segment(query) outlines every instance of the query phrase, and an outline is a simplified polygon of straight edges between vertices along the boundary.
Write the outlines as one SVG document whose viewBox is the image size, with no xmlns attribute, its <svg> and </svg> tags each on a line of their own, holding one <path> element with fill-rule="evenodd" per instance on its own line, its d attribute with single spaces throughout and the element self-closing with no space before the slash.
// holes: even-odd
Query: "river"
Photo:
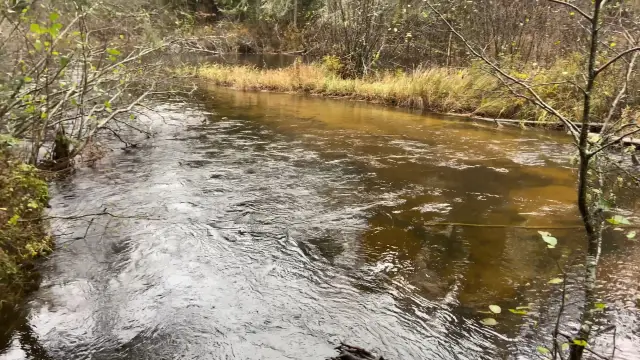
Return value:
<svg viewBox="0 0 640 360">
<path fill-rule="evenodd" d="M 559 274 L 554 259 L 559 259 L 575 279 L 581 274 L 585 240 L 575 205 L 574 173 L 570 164 L 572 149 L 563 134 L 464 122 L 360 103 L 283 94 L 239 92 L 212 87 L 191 103 L 161 103 L 142 120 L 157 134 L 138 149 L 123 152 L 118 145 L 93 167 L 80 168 L 73 177 L 52 184 L 52 214 L 63 216 L 108 211 L 119 216 L 52 221 L 58 248 L 42 265 L 43 283 L 0 334 L 0 359 L 321 359 L 334 354 L 333 347 L 342 341 L 378 351 L 388 359 L 537 359 L 536 345 L 548 345 L 559 302 L 561 286 L 546 283 Z M 617 324 L 616 359 L 635 359 L 640 356 L 637 311 L 639 246 L 617 231 L 608 231 L 601 256 L 599 293 L 607 306 L 600 320 Z M 548 252 L 536 230 L 524 226 L 547 226 L 559 240 L 558 248 Z M 502 307 L 495 328 L 481 325 L 491 303 Z M 580 301 L 572 301 L 567 311 L 564 331 L 571 332 Z M 611 349 L 611 332 L 598 336 L 593 348 Z M 510 227 L 484 227 L 461 225 L 430 225 L 434 222 L 506 225 Z M 580 300 L 579 280 L 568 283 L 568 294 Z M 529 314 L 522 317 L 506 310 L 527 305 Z M 623 203 L 627 209 L 638 209 L 634 197 Z"/>
</svg>

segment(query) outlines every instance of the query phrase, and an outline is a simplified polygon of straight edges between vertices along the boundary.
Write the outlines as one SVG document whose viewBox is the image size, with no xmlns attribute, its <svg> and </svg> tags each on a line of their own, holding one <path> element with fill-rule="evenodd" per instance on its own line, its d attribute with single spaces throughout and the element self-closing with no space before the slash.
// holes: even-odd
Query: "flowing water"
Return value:
<svg viewBox="0 0 640 360">
<path fill-rule="evenodd" d="M 563 134 L 479 125 L 358 103 L 289 95 L 210 89 L 197 104 L 162 104 L 144 120 L 157 135 L 133 151 L 114 150 L 97 164 L 53 185 L 52 213 L 62 216 L 108 211 L 117 215 L 53 221 L 59 249 L 42 265 L 43 283 L 22 311 L 1 329 L 0 359 L 322 359 L 333 354 L 332 347 L 342 341 L 378 351 L 388 359 L 459 359 L 538 358 L 535 346 L 549 344 L 549 335 L 556 317 L 561 286 L 546 283 L 558 274 L 555 258 L 576 276 L 581 274 L 584 238 L 575 206 L 574 174 L 569 162 L 572 150 Z M 618 231 L 609 231 L 601 256 L 599 293 L 607 305 L 600 321 L 616 323 L 617 360 L 640 357 L 636 305 L 639 247 Z M 536 230 L 525 227 L 549 227 L 561 245 L 548 252 Z M 495 328 L 480 324 L 491 303 L 503 307 Z M 581 302 L 570 300 L 563 330 L 570 333 Z M 613 338 L 609 331 L 598 336 L 594 347 L 609 351 Z M 579 301 L 578 279 L 570 281 L 567 292 Z M 531 307 L 527 316 L 512 314 L 507 309 L 525 305 Z M 637 208 L 632 197 L 624 202 L 627 209 Z M 469 226 L 464 224 L 492 224 L 500 227 Z"/>
</svg>

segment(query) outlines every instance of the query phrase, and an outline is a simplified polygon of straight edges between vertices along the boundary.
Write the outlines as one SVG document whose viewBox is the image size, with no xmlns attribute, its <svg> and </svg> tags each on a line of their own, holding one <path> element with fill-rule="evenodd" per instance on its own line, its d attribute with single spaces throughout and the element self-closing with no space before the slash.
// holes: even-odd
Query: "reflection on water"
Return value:
<svg viewBox="0 0 640 360">
<path fill-rule="evenodd" d="M 516 129 L 499 129 L 357 103 L 284 95 L 212 89 L 201 108 L 166 104 L 150 115 L 158 135 L 151 145 L 134 152 L 112 154 L 97 169 L 85 169 L 78 176 L 55 185 L 52 205 L 57 214 L 86 213 L 105 209 L 134 217 L 128 219 L 102 218 L 92 222 L 55 222 L 60 248 L 44 266 L 44 283 L 28 304 L 29 316 L 20 318 L 2 340 L 5 348 L 2 358 L 67 359 L 321 359 L 332 354 L 332 346 L 341 340 L 381 351 L 389 359 L 497 359 L 513 353 L 523 358 L 535 357 L 535 346 L 546 343 L 557 312 L 559 291 L 546 283 L 557 274 L 554 257 L 578 275 L 581 270 L 583 236 L 575 205 L 574 176 L 567 160 L 572 150 L 561 135 Z M 618 232 L 610 232 L 602 256 L 602 298 L 610 305 L 603 316 L 618 324 L 618 359 L 639 357 L 636 317 L 637 247 Z M 548 253 L 535 230 L 524 227 L 549 226 L 562 243 L 556 251 Z M 478 324 L 489 304 L 499 304 L 504 310 L 495 329 Z M 510 314 L 505 309 L 529 305 L 532 313 L 526 317 Z M 459 224 L 503 224 L 517 227 L 486 227 Z M 613 340 L 605 334 L 597 340 L 605 348 Z M 568 293 L 577 298 L 581 290 L 572 282 Z M 567 320 L 579 310 L 578 301 L 568 309 Z"/>
</svg>

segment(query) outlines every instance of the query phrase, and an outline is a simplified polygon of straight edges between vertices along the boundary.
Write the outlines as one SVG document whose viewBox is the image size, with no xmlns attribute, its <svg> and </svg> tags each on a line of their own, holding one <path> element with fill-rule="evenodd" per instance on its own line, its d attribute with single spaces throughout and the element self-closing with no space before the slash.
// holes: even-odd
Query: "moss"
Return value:
<svg viewBox="0 0 640 360">
<path fill-rule="evenodd" d="M 48 187 L 46 182 L 41 178 L 37 169 L 18 160 L 6 149 L 0 149 L 0 304 L 14 303 L 23 294 L 37 284 L 38 275 L 35 271 L 35 260 L 51 251 L 52 245 L 52 238 L 47 234 L 44 222 L 38 220 L 42 215 L 49 199 Z"/>
</svg>

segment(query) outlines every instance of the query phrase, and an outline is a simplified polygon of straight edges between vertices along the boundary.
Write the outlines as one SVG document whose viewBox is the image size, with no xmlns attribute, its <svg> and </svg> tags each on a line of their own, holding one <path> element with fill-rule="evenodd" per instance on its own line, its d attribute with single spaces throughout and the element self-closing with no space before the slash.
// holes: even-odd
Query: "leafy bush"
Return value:
<svg viewBox="0 0 640 360">
<path fill-rule="evenodd" d="M 22 293 L 29 286 L 34 283 L 28 280 L 35 275 L 29 271 L 33 266 L 34 260 L 51 251 L 52 241 L 39 220 L 49 199 L 48 187 L 35 167 L 24 163 L 11 154 L 5 145 L 0 151 L 0 303 L 13 300 L 15 295 Z"/>
</svg>

